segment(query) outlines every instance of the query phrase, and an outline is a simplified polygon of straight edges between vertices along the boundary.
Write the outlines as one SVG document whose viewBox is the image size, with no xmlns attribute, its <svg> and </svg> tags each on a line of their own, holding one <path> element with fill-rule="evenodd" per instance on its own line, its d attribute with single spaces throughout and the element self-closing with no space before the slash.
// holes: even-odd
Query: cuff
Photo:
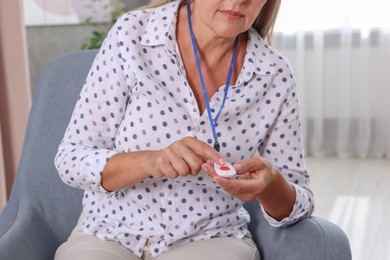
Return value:
<svg viewBox="0 0 390 260">
<path fill-rule="evenodd" d="M 296 198 L 293 209 L 289 216 L 279 221 L 273 218 L 266 212 L 261 204 L 260 205 L 264 215 L 266 219 L 269 223 L 271 226 L 278 227 L 285 227 L 293 224 L 297 222 L 302 218 L 307 215 L 311 213 L 312 209 L 311 202 L 309 195 L 307 193 L 308 191 L 304 188 L 295 184 L 291 184 L 295 190 L 296 192 Z"/>
<path fill-rule="evenodd" d="M 83 158 L 80 165 L 80 169 L 83 175 L 87 177 L 89 185 L 85 189 L 97 192 L 102 192 L 109 196 L 115 193 L 115 191 L 109 192 L 101 186 L 101 177 L 103 173 L 103 170 L 107 162 L 113 155 L 117 154 L 117 152 L 110 150 L 106 150 L 100 149 L 102 150 L 96 150 Z"/>
</svg>

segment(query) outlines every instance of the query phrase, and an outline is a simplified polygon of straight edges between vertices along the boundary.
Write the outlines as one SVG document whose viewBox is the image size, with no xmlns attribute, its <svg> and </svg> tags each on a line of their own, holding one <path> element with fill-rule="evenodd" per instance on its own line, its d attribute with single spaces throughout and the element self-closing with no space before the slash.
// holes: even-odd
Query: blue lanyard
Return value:
<svg viewBox="0 0 390 260">
<path fill-rule="evenodd" d="M 234 65 L 238 43 L 238 36 L 236 39 L 234 45 L 234 49 L 225 86 L 224 91 L 224 95 L 221 107 L 219 111 L 214 119 L 212 117 L 207 90 L 205 84 L 200 64 L 199 54 L 198 53 L 196 41 L 192 26 L 190 4 L 187 4 L 187 12 L 189 28 L 196 61 L 198 71 L 206 105 L 206 107 L 214 139 L 214 149 L 219 152 L 220 148 L 218 141 L 218 137 L 216 131 L 216 127 L 218 119 L 223 108 L 225 104 L 232 74 L 233 73 Z"/>
</svg>

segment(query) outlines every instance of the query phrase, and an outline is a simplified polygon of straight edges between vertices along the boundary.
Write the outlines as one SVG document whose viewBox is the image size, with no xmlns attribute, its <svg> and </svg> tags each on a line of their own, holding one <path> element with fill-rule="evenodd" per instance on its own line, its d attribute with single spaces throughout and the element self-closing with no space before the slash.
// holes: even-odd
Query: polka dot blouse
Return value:
<svg viewBox="0 0 390 260">
<path fill-rule="evenodd" d="M 179 177 L 175 179 L 150 177 L 138 183 L 113 192 L 107 192 L 100 184 L 101 174 L 108 159 L 116 153 L 165 148 L 176 140 L 190 135 L 213 145 L 212 132 L 206 112 L 199 111 L 195 97 L 186 79 L 186 73 L 175 38 L 176 13 L 180 2 L 176 1 L 154 9 L 133 11 L 123 15 L 110 31 L 91 67 L 55 159 L 55 164 L 62 179 L 68 185 L 85 190 L 83 201 L 84 220 L 83 224 L 84 232 L 105 239 L 116 241 L 139 256 L 147 245 L 154 257 L 172 247 L 193 241 L 221 236 L 230 236 L 241 238 L 246 234 L 249 217 L 241 202 L 223 191 L 206 172 L 202 171 L 196 176 Z M 221 114 L 216 128 L 221 146 L 221 154 L 231 163 L 251 157 L 258 153 L 274 165 L 294 187 L 297 195 L 293 211 L 290 216 L 280 221 L 273 219 L 263 211 L 268 221 L 275 226 L 286 226 L 312 213 L 313 207 L 312 193 L 309 187 L 309 177 L 305 170 L 300 132 L 299 107 L 295 81 L 289 64 L 280 54 L 265 43 L 254 29 L 250 29 L 245 62 L 237 80 L 229 89 L 225 106 Z M 223 85 L 210 99 L 213 118 L 219 110 L 224 94 Z"/>
</svg>

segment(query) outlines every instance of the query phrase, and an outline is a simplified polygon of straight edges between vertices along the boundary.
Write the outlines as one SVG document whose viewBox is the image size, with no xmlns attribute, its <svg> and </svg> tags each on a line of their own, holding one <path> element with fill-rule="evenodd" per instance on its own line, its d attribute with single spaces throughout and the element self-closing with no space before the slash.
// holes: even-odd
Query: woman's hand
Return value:
<svg viewBox="0 0 390 260">
<path fill-rule="evenodd" d="M 206 143 L 195 138 L 191 137 L 186 137 L 176 141 L 164 149 L 155 152 L 150 159 L 150 165 L 152 168 L 149 173 L 156 178 L 166 177 L 171 178 L 175 178 L 179 176 L 196 175 L 200 172 L 202 164 L 209 160 L 224 163 L 224 161 L 219 153 Z"/>
<path fill-rule="evenodd" d="M 210 175 L 224 190 L 242 201 L 249 201 L 254 199 L 261 195 L 261 194 L 269 185 L 275 177 L 275 169 L 267 162 L 259 156 L 255 156 L 247 160 L 236 163 L 233 166 L 240 178 L 236 179 L 230 179 L 222 177 L 217 175 L 211 162 L 203 165 L 204 168 Z"/>
<path fill-rule="evenodd" d="M 233 164 L 233 166 L 239 176 L 237 179 L 231 179 L 222 177 L 217 175 L 213 166 L 213 162 L 210 161 L 202 165 L 202 168 L 206 170 L 216 183 L 217 183 L 228 193 L 240 200 L 246 202 L 255 199 L 259 201 L 270 216 L 280 220 L 288 216 L 292 211 L 295 200 L 295 190 L 290 183 L 289 184 L 276 168 L 260 156 L 256 156 L 249 159 Z"/>
<path fill-rule="evenodd" d="M 218 162 L 223 165 L 225 162 L 221 155 L 208 144 L 193 137 L 185 137 L 176 141 L 164 149 L 156 151 L 152 150 L 124 153 L 119 153 L 111 157 L 108 161 L 103 171 L 101 185 L 108 191 L 116 190 L 141 181 L 151 176 L 158 178 L 167 177 L 172 179 L 179 176 L 194 175 L 198 174 L 202 166 L 207 160 Z"/>
</svg>

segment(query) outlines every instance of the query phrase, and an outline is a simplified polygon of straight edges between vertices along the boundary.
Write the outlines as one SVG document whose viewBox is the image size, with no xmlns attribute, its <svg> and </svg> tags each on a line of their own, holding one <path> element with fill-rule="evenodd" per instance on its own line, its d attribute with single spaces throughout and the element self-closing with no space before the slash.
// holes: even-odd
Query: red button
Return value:
<svg viewBox="0 0 390 260">
<path fill-rule="evenodd" d="M 226 166 L 222 166 L 221 165 L 220 170 L 227 171 L 231 170 L 230 169 L 230 168 Z"/>
</svg>

